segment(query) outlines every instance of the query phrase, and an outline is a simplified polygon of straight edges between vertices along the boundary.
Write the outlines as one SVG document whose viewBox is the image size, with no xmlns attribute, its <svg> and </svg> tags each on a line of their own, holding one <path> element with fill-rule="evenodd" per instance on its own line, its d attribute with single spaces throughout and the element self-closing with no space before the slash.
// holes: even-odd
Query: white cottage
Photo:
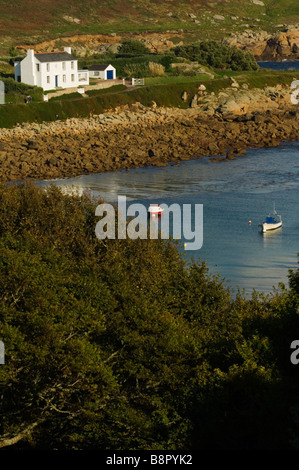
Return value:
<svg viewBox="0 0 299 470">
<path fill-rule="evenodd" d="M 15 63 L 15 80 L 20 81 L 27 84 L 41 87 L 44 91 L 58 89 L 72 88 L 89 84 L 89 74 L 87 70 L 78 70 L 78 61 L 71 53 L 71 47 L 65 47 L 63 51 L 47 53 L 36 53 L 31 48 L 27 52 L 27 56 L 21 61 Z"/>
<path fill-rule="evenodd" d="M 89 67 L 89 77 L 92 78 L 100 78 L 106 80 L 112 79 L 116 79 L 116 70 L 111 64 L 107 65 L 108 64 L 104 64 L 102 65 L 93 65 Z"/>
</svg>

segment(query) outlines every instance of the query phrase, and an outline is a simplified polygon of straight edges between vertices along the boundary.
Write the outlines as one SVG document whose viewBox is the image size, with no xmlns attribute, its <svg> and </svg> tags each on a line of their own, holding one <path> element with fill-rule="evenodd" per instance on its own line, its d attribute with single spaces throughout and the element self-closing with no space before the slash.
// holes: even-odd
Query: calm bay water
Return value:
<svg viewBox="0 0 299 470">
<path fill-rule="evenodd" d="M 266 68 L 276 70 L 299 70 L 299 60 L 295 60 L 297 61 L 283 61 L 271 62 L 273 61 L 258 62 L 259 66 L 262 68 Z"/>
<path fill-rule="evenodd" d="M 204 158 L 185 162 L 178 166 L 169 165 L 163 168 L 152 168 L 112 172 L 83 176 L 61 180 L 37 182 L 42 188 L 53 182 L 66 190 L 73 188 L 80 192 L 87 191 L 94 197 L 103 197 L 106 202 L 116 202 L 118 194 L 126 196 L 128 201 L 141 202 L 148 205 L 153 202 L 172 204 L 203 204 L 204 217 L 203 224 L 204 239 L 202 249 L 195 251 L 184 251 L 183 244 L 186 240 L 182 239 L 182 248 L 183 256 L 205 260 L 212 273 L 218 273 L 235 292 L 239 288 L 244 290 L 249 296 L 253 289 L 262 292 L 270 292 L 281 282 L 287 283 L 288 270 L 297 267 L 297 256 L 299 246 L 299 142 L 282 145 L 278 148 L 249 150 L 246 155 L 233 160 L 213 163 Z M 283 228 L 271 233 L 261 234 L 258 229 L 258 225 L 273 207 L 274 202 L 278 213 L 282 214 Z"/>
</svg>

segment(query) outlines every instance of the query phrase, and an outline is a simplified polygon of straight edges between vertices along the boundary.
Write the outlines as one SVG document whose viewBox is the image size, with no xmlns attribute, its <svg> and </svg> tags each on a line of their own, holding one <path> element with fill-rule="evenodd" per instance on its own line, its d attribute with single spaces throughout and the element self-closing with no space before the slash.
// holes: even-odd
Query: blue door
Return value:
<svg viewBox="0 0 299 470">
<path fill-rule="evenodd" d="M 113 70 L 107 70 L 107 79 L 113 79 Z"/>
<path fill-rule="evenodd" d="M 55 79 L 55 87 L 58 87 L 58 77 L 56 74 Z"/>
</svg>

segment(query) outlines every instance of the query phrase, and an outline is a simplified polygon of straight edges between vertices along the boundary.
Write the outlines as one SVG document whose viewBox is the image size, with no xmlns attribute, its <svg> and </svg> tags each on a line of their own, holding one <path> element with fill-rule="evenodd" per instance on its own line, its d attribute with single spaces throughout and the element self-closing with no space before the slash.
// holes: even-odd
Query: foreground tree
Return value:
<svg viewBox="0 0 299 470">
<path fill-rule="evenodd" d="M 289 359 L 291 341 L 298 325 L 298 273 L 290 273 L 290 288 L 269 297 L 254 297 L 247 301 L 240 295 L 234 300 L 220 279 L 210 276 L 204 263 L 185 264 L 175 243 L 156 240 L 98 240 L 93 232 L 97 221 L 94 215 L 95 204 L 87 197 L 66 196 L 53 186 L 45 192 L 33 186 L 0 187 L 0 339 L 5 343 L 6 363 L 0 367 L 1 406 L 0 410 L 1 448 L 64 449 L 141 449 L 274 448 L 296 448 L 298 430 L 295 418 L 298 405 L 298 383 L 295 369 Z"/>
</svg>

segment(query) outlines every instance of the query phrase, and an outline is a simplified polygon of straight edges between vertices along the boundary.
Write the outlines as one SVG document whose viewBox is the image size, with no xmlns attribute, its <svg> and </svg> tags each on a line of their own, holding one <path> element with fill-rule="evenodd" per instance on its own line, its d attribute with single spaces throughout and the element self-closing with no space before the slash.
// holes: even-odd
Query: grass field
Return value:
<svg viewBox="0 0 299 470">
<path fill-rule="evenodd" d="M 179 83 L 191 83 L 195 81 L 205 81 L 211 79 L 205 74 L 199 74 L 195 76 L 190 76 L 178 75 L 176 76 L 172 75 L 168 75 L 156 77 L 146 77 L 145 80 L 145 85 L 149 86 L 150 85 L 172 84 Z"/>
</svg>

